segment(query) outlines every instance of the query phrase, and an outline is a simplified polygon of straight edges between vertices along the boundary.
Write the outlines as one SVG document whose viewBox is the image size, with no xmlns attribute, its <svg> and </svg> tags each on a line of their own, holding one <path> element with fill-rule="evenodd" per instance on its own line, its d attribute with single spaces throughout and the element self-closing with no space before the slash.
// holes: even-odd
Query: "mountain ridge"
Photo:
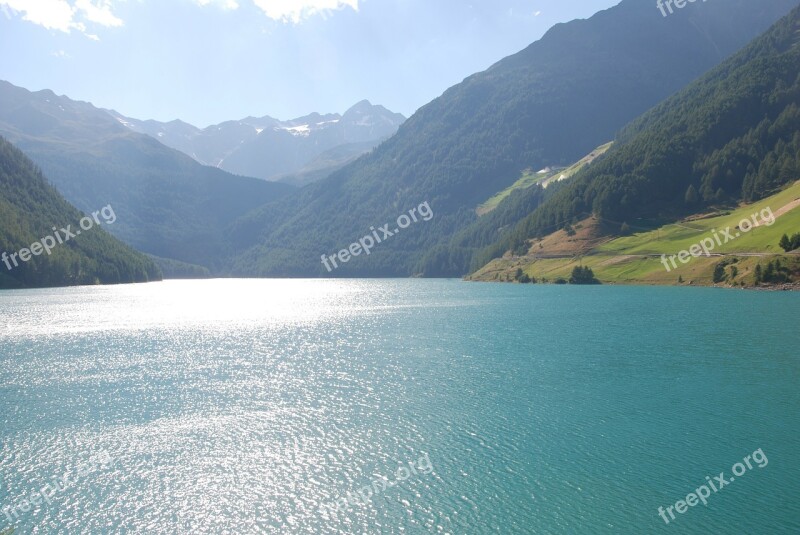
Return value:
<svg viewBox="0 0 800 535">
<path fill-rule="evenodd" d="M 32 159 L 64 197 L 77 208 L 87 212 L 112 203 L 121 218 L 108 231 L 132 247 L 155 256 L 200 265 L 213 270 L 224 264 L 229 254 L 223 229 L 243 213 L 281 197 L 294 189 L 287 185 L 266 182 L 260 179 L 236 176 L 221 170 L 201 165 L 183 153 L 169 148 L 147 135 L 132 132 L 104 111 L 88 103 L 57 96 L 50 90 L 33 92 L 0 80 L 0 133 Z"/>
<path fill-rule="evenodd" d="M 281 206 L 270 205 L 245 216 L 231 227 L 232 240 L 246 251 L 238 256 L 232 274 L 267 276 L 325 276 L 316 262 L 321 250 L 337 248 L 373 225 L 390 220 L 419 202 L 428 201 L 436 214 L 435 223 L 413 228 L 379 250 L 339 271 L 340 276 L 460 276 L 468 272 L 475 245 L 468 244 L 443 252 L 447 261 L 426 261 L 475 220 L 474 207 L 515 182 L 523 169 L 570 164 L 615 136 L 619 129 L 735 52 L 797 4 L 789 0 L 767 0 L 757 4 L 744 0 L 731 0 L 686 10 L 678 17 L 663 19 L 657 10 L 643 2 L 625 1 L 586 20 L 557 25 L 538 41 L 480 73 L 473 74 L 421 108 L 400 127 L 397 134 L 372 151 L 326 179 L 290 196 Z"/>
<path fill-rule="evenodd" d="M 386 138 L 390 137 L 406 119 L 400 114 L 392 112 L 380 105 L 374 105 L 364 98 L 341 114 L 313 112 L 307 115 L 284 121 L 268 116 L 231 120 L 201 128 L 178 119 L 167 122 L 129 118 L 114 110 L 104 110 L 132 131 L 149 135 L 169 147 L 183 152 L 202 164 L 219 168 L 239 175 L 304 184 L 309 182 L 309 167 L 320 156 L 327 152 L 350 149 L 343 158 L 332 162 L 325 168 L 314 167 L 314 180 L 323 178 L 354 158 L 369 151 Z M 306 175 L 304 179 L 293 175 Z"/>
<path fill-rule="evenodd" d="M 4 138 L 0 136 L 0 240 L 2 258 L 0 265 L 0 288 L 23 288 L 96 284 L 110 284 L 155 281 L 161 279 L 161 272 L 151 260 L 115 239 L 102 228 L 91 228 L 101 223 L 100 212 L 106 225 L 115 223 L 117 217 L 113 207 L 109 205 L 96 212 L 94 223 L 87 226 L 77 224 L 85 215 L 68 203 L 50 184 L 31 160 Z M 63 227 L 53 227 L 57 223 Z"/>
<path fill-rule="evenodd" d="M 483 252 L 484 260 L 509 255 L 535 259 L 540 252 L 534 244 L 548 241 L 557 229 L 585 223 L 585 216 L 617 224 L 616 228 L 605 225 L 595 237 L 619 238 L 627 233 L 635 220 L 639 231 L 658 229 L 666 221 L 672 221 L 700 211 L 725 211 L 737 209 L 740 202 L 750 203 L 773 195 L 800 176 L 800 10 L 798 6 L 745 48 L 682 90 L 638 118 L 621 130 L 617 142 L 597 164 L 583 170 L 519 223 L 508 235 Z M 517 264 L 526 270 L 524 259 Z"/>
</svg>

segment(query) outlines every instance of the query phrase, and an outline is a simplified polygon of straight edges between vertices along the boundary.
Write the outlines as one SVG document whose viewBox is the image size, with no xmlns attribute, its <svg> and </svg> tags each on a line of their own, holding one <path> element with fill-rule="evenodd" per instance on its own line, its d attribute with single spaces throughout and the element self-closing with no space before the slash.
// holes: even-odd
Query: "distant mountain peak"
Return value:
<svg viewBox="0 0 800 535">
<path fill-rule="evenodd" d="M 370 101 L 365 99 L 358 102 L 349 108 L 345 113 L 346 114 L 350 112 L 364 110 L 370 110 L 374 107 Z"/>
<path fill-rule="evenodd" d="M 309 165 L 313 167 L 315 178 L 325 178 L 327 168 L 331 172 L 353 158 L 370 150 L 395 133 L 405 118 L 365 99 L 355 104 L 343 114 L 314 112 L 285 122 L 268 116 L 259 117 L 250 116 L 240 120 L 231 120 L 201 129 L 180 120 L 165 122 L 128 118 L 113 110 L 106 110 L 120 124 L 133 131 L 146 134 L 165 145 L 183 152 L 203 164 L 220 168 L 236 174 L 276 180 L 285 176 L 306 172 Z M 323 154 L 334 155 L 327 160 L 328 166 L 320 166 L 317 158 Z"/>
</svg>

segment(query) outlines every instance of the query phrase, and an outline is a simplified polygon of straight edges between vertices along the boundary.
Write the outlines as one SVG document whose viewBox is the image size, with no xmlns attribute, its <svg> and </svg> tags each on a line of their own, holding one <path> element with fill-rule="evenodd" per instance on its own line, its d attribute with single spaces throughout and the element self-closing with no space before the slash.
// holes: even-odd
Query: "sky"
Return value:
<svg viewBox="0 0 800 535">
<path fill-rule="evenodd" d="M 616 0 L 0 0 L 0 78 L 30 90 L 46 89 L 139 119 L 182 120 L 201 127 L 243 117 L 267 115 L 284 120 L 315 112 L 342 112 L 364 98 L 407 116 L 471 74 L 481 71 L 539 39 L 554 24 L 588 16 L 617 4 Z"/>
</svg>

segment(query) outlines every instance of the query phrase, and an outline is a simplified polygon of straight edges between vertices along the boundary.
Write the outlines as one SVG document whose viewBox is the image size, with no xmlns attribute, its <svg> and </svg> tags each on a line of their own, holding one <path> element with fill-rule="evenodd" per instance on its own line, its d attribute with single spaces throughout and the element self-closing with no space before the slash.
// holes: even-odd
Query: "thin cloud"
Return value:
<svg viewBox="0 0 800 535">
<path fill-rule="evenodd" d="M 203 7 L 213 4 L 225 10 L 235 10 L 239 8 L 238 0 L 195 0 L 195 3 Z"/>
<path fill-rule="evenodd" d="M 72 6 L 65 0 L 0 0 L 0 4 L 9 8 L 14 12 L 18 13 L 22 13 L 23 20 L 39 25 L 47 29 L 62 31 L 68 33 L 75 28 L 75 23 L 73 19 L 74 12 Z"/>
<path fill-rule="evenodd" d="M 97 0 L 95 3 L 90 0 L 77 0 L 75 6 L 83 15 L 88 21 L 108 27 L 118 27 L 123 25 L 123 21 L 114 15 L 111 11 L 111 4 L 110 0 Z"/>
<path fill-rule="evenodd" d="M 66 0 L 0 0 L 0 6 L 7 15 L 9 10 L 13 13 L 22 15 L 22 19 L 50 30 L 57 30 L 66 33 L 76 30 L 91 38 L 97 37 L 86 33 L 86 22 L 107 27 L 117 27 L 122 25 L 123 21 L 114 15 L 111 10 L 111 0 L 77 0 L 72 4 Z"/>
<path fill-rule="evenodd" d="M 0 0 L 0 8 L 7 17 L 20 14 L 24 20 L 51 30 L 57 30 L 66 33 L 76 30 L 93 40 L 100 40 L 96 34 L 87 33 L 87 25 L 91 24 L 110 28 L 124 26 L 124 21 L 115 15 L 112 10 L 114 0 Z M 357 12 L 359 8 L 359 0 L 251 0 L 268 18 L 285 23 L 298 24 L 314 15 L 321 15 L 325 17 L 333 11 L 349 8 Z M 195 4 L 204 7 L 213 5 L 227 11 L 239 10 L 241 0 L 193 0 Z"/>
<path fill-rule="evenodd" d="M 324 13 L 333 10 L 340 10 L 348 7 L 358 12 L 359 7 L 359 0 L 254 0 L 255 5 L 261 9 L 269 18 L 286 23 L 288 22 L 297 24 L 306 19 L 317 14 Z"/>
</svg>

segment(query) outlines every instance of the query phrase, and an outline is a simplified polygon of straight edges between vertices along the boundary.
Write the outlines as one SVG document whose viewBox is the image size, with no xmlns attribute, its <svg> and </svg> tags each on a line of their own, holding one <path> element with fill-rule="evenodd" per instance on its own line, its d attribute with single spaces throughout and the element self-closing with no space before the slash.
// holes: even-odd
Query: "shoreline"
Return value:
<svg viewBox="0 0 800 535">
<path fill-rule="evenodd" d="M 491 280 L 471 279 L 468 277 L 463 277 L 461 281 L 471 283 L 502 284 L 529 286 L 535 286 L 539 285 L 550 286 L 626 286 L 649 287 L 677 287 L 708 288 L 729 289 L 770 292 L 800 291 L 800 282 L 793 282 L 769 284 L 762 283 L 756 286 L 742 286 L 726 284 L 706 284 L 689 282 L 685 284 L 663 284 L 640 282 L 622 282 L 618 281 L 610 282 L 601 282 L 594 284 L 572 284 L 566 283 L 562 284 L 551 282 L 521 283 L 517 281 L 503 280 Z"/>
</svg>

